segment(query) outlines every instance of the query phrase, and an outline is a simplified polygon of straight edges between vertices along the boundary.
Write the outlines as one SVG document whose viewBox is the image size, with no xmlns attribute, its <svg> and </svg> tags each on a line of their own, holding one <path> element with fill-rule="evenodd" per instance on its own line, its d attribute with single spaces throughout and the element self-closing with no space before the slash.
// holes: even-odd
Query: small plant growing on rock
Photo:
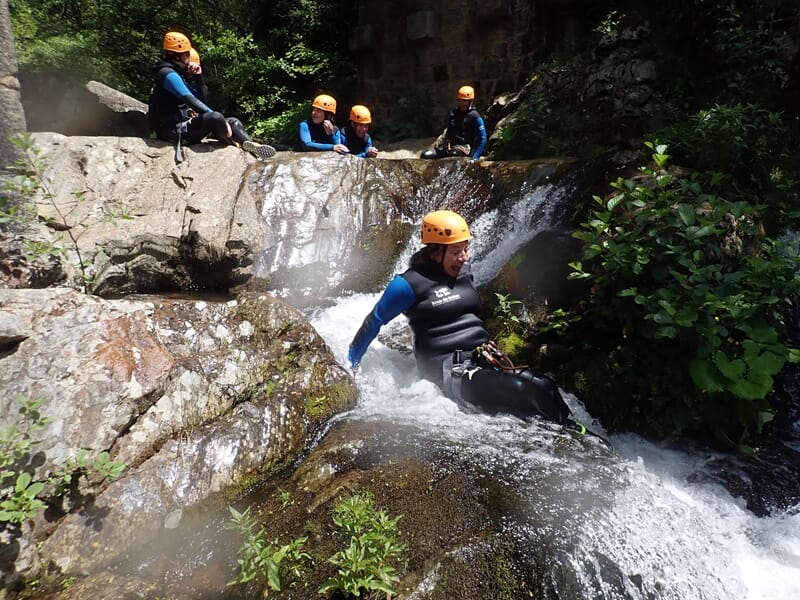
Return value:
<svg viewBox="0 0 800 600">
<path fill-rule="evenodd" d="M 39 399 L 31 399 L 18 395 L 15 399 L 20 405 L 20 416 L 14 424 L 0 430 L 0 523 L 20 523 L 32 519 L 54 499 L 64 495 L 78 475 L 94 473 L 103 480 L 117 478 L 124 468 L 124 464 L 110 459 L 109 454 L 104 451 L 94 458 L 83 448 L 76 455 L 68 459 L 65 466 L 39 481 L 32 474 L 31 461 L 34 450 L 42 443 L 33 435 L 53 420 L 39 412 L 43 401 Z"/>
<path fill-rule="evenodd" d="M 74 205 L 66 212 L 58 202 L 54 184 L 45 174 L 47 163 L 29 132 L 11 136 L 10 141 L 19 151 L 20 158 L 9 169 L 15 175 L 2 178 L 0 189 L 0 224 L 13 223 L 24 225 L 38 218 L 34 201 L 36 197 L 40 197 L 53 208 L 57 218 L 47 221 L 48 227 L 57 232 L 55 241 L 29 240 L 25 241 L 25 253 L 28 260 L 34 263 L 37 259 L 50 257 L 59 258 L 64 256 L 69 248 L 76 255 L 79 272 L 78 279 L 85 293 L 92 279 L 89 272 L 89 263 L 83 255 L 78 242 L 89 226 L 71 213 L 86 200 L 84 192 L 73 192 Z M 105 218 L 113 223 L 118 219 L 129 219 L 130 215 L 105 213 Z"/>
<path fill-rule="evenodd" d="M 288 577 L 292 577 L 292 584 L 301 578 L 305 564 L 311 562 L 311 556 L 301 550 L 308 537 L 299 537 L 288 544 L 281 545 L 278 540 L 268 541 L 264 527 L 258 527 L 248 508 L 241 512 L 230 506 L 231 520 L 229 528 L 239 532 L 244 536 L 244 541 L 238 552 L 239 575 L 227 585 L 236 585 L 258 580 L 266 585 L 263 598 L 267 598 L 274 592 L 281 592 Z"/>
<path fill-rule="evenodd" d="M 341 500 L 333 508 L 333 520 L 339 532 L 350 538 L 350 542 L 348 547 L 336 553 L 328 560 L 338 567 L 337 575 L 327 580 L 317 591 L 322 594 L 332 591 L 338 591 L 361 598 L 362 592 L 369 594 L 380 592 L 389 596 L 396 594 L 393 584 L 399 581 L 395 569 L 390 563 L 398 559 L 407 548 L 405 544 L 399 542 L 397 524 L 401 516 L 390 518 L 385 511 L 376 509 L 372 495 L 366 492 L 362 492 Z"/>
</svg>

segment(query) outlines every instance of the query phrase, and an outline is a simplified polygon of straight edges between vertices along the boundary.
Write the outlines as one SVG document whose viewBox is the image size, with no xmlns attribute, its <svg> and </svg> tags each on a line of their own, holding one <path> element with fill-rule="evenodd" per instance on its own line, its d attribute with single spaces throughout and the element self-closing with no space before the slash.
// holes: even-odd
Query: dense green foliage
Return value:
<svg viewBox="0 0 800 600">
<path fill-rule="evenodd" d="M 586 242 L 583 261 L 574 264 L 575 276 L 591 280 L 591 293 L 574 315 L 560 315 L 573 331 L 578 327 L 584 348 L 593 358 L 583 369 L 584 392 L 597 400 L 603 412 L 622 426 L 646 429 L 668 435 L 705 432 L 727 442 L 745 445 L 773 415 L 767 398 L 773 387 L 773 378 L 786 362 L 800 356 L 780 339 L 787 309 L 800 290 L 797 251 L 763 234 L 762 215 L 769 207 L 751 204 L 717 175 L 676 175 L 667 170 L 666 146 L 651 145 L 655 167 L 643 167 L 638 178 L 618 179 L 609 198 L 593 197 L 596 205 L 575 235 Z"/>
<path fill-rule="evenodd" d="M 152 67 L 159 56 L 164 32 L 174 30 L 186 33 L 200 52 L 210 92 L 210 105 L 230 116 L 239 116 L 250 129 L 270 137 L 279 134 L 279 129 L 272 130 L 266 119 L 291 110 L 319 91 L 333 88 L 346 89 L 353 71 L 345 58 L 346 32 L 354 4 L 346 0 L 277 0 L 273 2 L 254 2 L 250 0 L 225 0 L 213 2 L 119 0 L 74 2 L 59 0 L 10 0 L 20 70 L 28 74 L 55 72 L 80 78 L 100 80 L 143 101 L 147 100 L 152 82 Z"/>
<path fill-rule="evenodd" d="M 550 117 L 551 111 L 548 100 L 543 95 L 531 95 L 525 99 L 514 115 L 512 121 L 500 131 L 493 145 L 491 155 L 494 160 L 504 160 L 520 158 L 530 156 L 547 156 L 552 154 L 552 145 L 548 142 L 553 139 L 552 135 L 554 127 Z"/>
</svg>

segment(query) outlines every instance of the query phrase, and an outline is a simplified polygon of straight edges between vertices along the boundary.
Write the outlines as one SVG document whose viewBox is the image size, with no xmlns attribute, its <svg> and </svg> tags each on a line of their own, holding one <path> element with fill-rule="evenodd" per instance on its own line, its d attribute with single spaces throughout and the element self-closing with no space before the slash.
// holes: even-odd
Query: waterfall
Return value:
<svg viewBox="0 0 800 600">
<path fill-rule="evenodd" d="M 515 493 L 520 513 L 514 517 L 515 538 L 530 549 L 530 560 L 559 565 L 542 587 L 558 594 L 565 581 L 571 582 L 564 596 L 578 587 L 586 598 L 652 599 L 761 600 L 800 597 L 800 507 L 759 519 L 720 485 L 689 479 L 715 457 L 713 453 L 687 450 L 656 444 L 632 434 L 611 436 L 614 453 L 598 448 L 564 450 L 564 436 L 552 425 L 523 423 L 513 418 L 463 413 L 431 383 L 417 378 L 413 356 L 388 347 L 378 337 L 365 355 L 356 378 L 362 395 L 353 417 L 414 426 L 434 443 L 448 445 L 474 460 Z M 547 184 L 522 194 L 519 201 L 509 208 L 488 212 L 473 223 L 473 266 L 478 284 L 489 282 L 511 255 L 540 231 L 554 227 L 561 191 Z M 342 363 L 346 365 L 348 344 L 379 296 L 375 294 L 357 294 L 336 299 L 333 305 L 315 312 L 311 321 Z M 564 395 L 577 418 L 606 436 L 601 423 L 595 422 L 575 395 Z M 399 333 L 405 325 L 403 316 L 384 328 L 384 335 Z M 414 246 L 413 240 L 395 267 L 401 273 Z"/>
</svg>

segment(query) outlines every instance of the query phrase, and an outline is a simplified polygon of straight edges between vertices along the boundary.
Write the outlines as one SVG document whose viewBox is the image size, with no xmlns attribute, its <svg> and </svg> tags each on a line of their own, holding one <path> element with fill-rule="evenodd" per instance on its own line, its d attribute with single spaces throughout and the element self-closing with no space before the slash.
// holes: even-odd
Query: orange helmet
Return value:
<svg viewBox="0 0 800 600">
<path fill-rule="evenodd" d="M 467 85 L 460 87 L 457 94 L 457 98 L 460 100 L 475 100 L 475 93 L 473 87 Z"/>
<path fill-rule="evenodd" d="M 314 98 L 312 103 L 312 107 L 318 108 L 323 111 L 335 113 L 336 111 L 336 100 L 331 96 L 325 94 L 321 94 Z"/>
<path fill-rule="evenodd" d="M 200 60 L 200 56 L 198 52 L 193 48 L 190 48 L 189 53 L 190 51 L 190 62 L 194 63 L 199 65 L 201 61 Z"/>
<path fill-rule="evenodd" d="M 372 121 L 370 112 L 366 106 L 360 105 L 354 105 L 351 109 L 349 117 L 349 120 L 356 123 L 365 124 L 370 124 Z"/>
<path fill-rule="evenodd" d="M 163 50 L 179 53 L 188 52 L 191 48 L 191 44 L 188 38 L 184 34 L 177 32 L 169 32 L 165 34 L 163 42 Z"/>
<path fill-rule="evenodd" d="M 472 237 L 468 226 L 465 220 L 458 214 L 452 211 L 446 210 L 441 210 L 428 213 L 423 217 L 422 226 L 422 244 L 443 244 L 447 245 L 454 244 L 468 240 Z"/>
</svg>

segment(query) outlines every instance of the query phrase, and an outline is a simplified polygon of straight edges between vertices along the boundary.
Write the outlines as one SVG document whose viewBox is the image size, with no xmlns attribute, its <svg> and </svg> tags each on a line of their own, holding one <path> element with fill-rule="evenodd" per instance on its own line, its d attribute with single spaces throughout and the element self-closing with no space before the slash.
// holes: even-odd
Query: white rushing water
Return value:
<svg viewBox="0 0 800 600">
<path fill-rule="evenodd" d="M 528 528 L 549 532 L 550 542 L 561 548 L 559 559 L 570 562 L 588 598 L 634 598 L 735 600 L 770 600 L 800 598 L 800 513 L 758 518 L 744 508 L 743 503 L 715 484 L 690 483 L 686 476 L 699 470 L 710 457 L 657 446 L 633 435 L 612 437 L 615 450 L 610 459 L 599 454 L 575 461 L 575 453 L 558 452 L 564 436 L 543 426 L 527 425 L 511 418 L 462 413 L 430 383 L 416 379 L 414 357 L 389 348 L 376 339 L 366 354 L 356 378 L 362 395 L 354 416 L 416 426 L 437 443 L 449 443 L 516 487 L 530 518 Z M 379 295 L 362 295 L 340 298 L 335 305 L 318 312 L 311 320 L 342 364 L 347 364 L 347 348 L 362 319 L 371 309 Z M 575 396 L 565 395 L 575 415 L 597 431 L 603 429 L 588 416 Z M 405 325 L 403 316 L 388 328 L 399 330 Z M 616 565 L 617 577 L 608 576 L 608 564 Z M 525 514 L 518 521 L 526 528 Z"/>
<path fill-rule="evenodd" d="M 718 484 L 691 482 L 689 475 L 700 472 L 712 456 L 656 445 L 634 435 L 612 436 L 613 453 L 594 440 L 571 438 L 554 426 L 526 424 L 513 418 L 463 413 L 433 385 L 418 379 L 413 356 L 388 347 L 380 341 L 385 334 L 400 339 L 408 333 L 404 316 L 387 326 L 366 352 L 357 377 L 361 395 L 354 417 L 415 426 L 435 443 L 452 445 L 463 456 L 470 457 L 515 491 L 521 513 L 513 516 L 514 527 L 536 547 L 543 540 L 557 564 L 566 564 L 587 598 L 698 600 L 771 600 L 800 598 L 800 506 L 786 513 L 758 519 Z M 489 212 L 471 223 L 473 270 L 477 286 L 490 281 L 512 254 L 541 231 L 554 227 L 556 209 L 570 190 L 547 185 L 526 192 L 514 206 Z M 333 305 L 319 311 L 310 319 L 341 363 L 346 365 L 349 342 L 380 295 L 359 294 L 337 299 Z M 600 434 L 606 433 L 573 395 L 564 395 L 575 417 Z M 394 270 L 402 273 L 418 241 L 413 239 Z"/>
</svg>

